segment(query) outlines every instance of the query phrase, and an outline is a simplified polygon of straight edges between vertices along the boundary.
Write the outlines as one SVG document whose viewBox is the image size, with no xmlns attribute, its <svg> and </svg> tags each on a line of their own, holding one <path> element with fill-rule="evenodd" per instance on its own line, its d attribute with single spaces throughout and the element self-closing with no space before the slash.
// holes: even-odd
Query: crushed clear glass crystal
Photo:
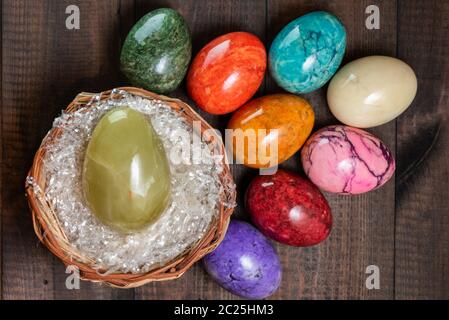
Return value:
<svg viewBox="0 0 449 320">
<path fill-rule="evenodd" d="M 220 194 L 226 188 L 234 188 L 232 180 L 225 183 L 220 181 L 219 174 L 223 168 L 221 162 L 215 159 L 205 142 L 201 142 L 203 154 L 210 155 L 210 159 L 202 159 L 202 164 L 189 164 L 170 161 L 172 192 L 171 203 L 157 222 L 133 234 L 123 234 L 104 225 L 93 215 L 84 200 L 81 184 L 82 178 L 82 166 L 86 148 L 92 132 L 101 117 L 113 107 L 128 106 L 147 115 L 164 145 L 166 152 L 182 143 L 192 143 L 187 141 L 181 141 L 173 132 L 180 129 L 189 130 L 191 137 L 195 134 L 189 124 L 163 101 L 146 99 L 123 92 L 114 91 L 110 98 L 102 101 L 96 96 L 86 107 L 72 113 L 64 113 L 54 121 L 53 127 L 62 128 L 61 135 L 48 145 L 44 165 L 47 175 L 45 194 L 47 201 L 52 205 L 69 240 L 79 251 L 95 261 L 95 268 L 102 269 L 108 272 L 143 273 L 166 264 L 193 246 L 203 237 L 219 214 Z M 233 207 L 234 203 L 224 203 Z"/>
</svg>

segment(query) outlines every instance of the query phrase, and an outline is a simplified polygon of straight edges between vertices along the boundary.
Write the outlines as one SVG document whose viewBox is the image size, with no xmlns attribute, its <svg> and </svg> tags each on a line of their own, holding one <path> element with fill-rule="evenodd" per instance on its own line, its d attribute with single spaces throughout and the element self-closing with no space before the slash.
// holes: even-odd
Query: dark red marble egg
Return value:
<svg viewBox="0 0 449 320">
<path fill-rule="evenodd" d="M 279 170 L 273 175 L 261 175 L 255 178 L 251 183 L 246 193 L 246 209 L 250 214 L 253 221 L 263 234 L 279 242 L 294 246 L 310 246 L 318 244 L 327 238 L 330 233 L 332 224 L 332 217 L 330 208 L 325 198 L 316 186 L 307 180 L 293 173 L 283 170 Z"/>
</svg>

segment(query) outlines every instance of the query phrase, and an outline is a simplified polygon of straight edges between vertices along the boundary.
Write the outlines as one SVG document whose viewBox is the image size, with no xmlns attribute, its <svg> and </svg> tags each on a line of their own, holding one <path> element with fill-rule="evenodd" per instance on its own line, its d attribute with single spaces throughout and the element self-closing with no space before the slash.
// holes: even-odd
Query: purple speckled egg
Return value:
<svg viewBox="0 0 449 320">
<path fill-rule="evenodd" d="M 282 271 L 280 262 L 275 250 L 269 241 L 258 230 L 248 223 L 241 221 L 232 220 L 229 225 L 227 232 L 223 240 L 217 248 L 203 259 L 204 265 L 206 270 L 213 279 L 221 286 L 232 293 L 245 298 L 254 299 L 260 299 L 268 297 L 276 291 L 280 284 Z"/>
</svg>

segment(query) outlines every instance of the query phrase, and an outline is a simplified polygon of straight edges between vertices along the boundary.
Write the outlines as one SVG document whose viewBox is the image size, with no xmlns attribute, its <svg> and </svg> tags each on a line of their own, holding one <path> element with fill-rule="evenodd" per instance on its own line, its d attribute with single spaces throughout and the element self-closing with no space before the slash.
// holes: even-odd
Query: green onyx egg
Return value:
<svg viewBox="0 0 449 320">
<path fill-rule="evenodd" d="M 156 221 L 167 207 L 170 199 L 171 189 L 170 170 L 166 154 L 161 141 L 154 130 L 150 122 L 144 114 L 127 107 L 113 109 L 105 114 L 94 129 L 86 151 L 83 167 L 82 180 L 83 190 L 86 202 L 92 211 L 101 222 L 122 232 L 129 233 L 137 230 Z"/>
<path fill-rule="evenodd" d="M 127 36 L 121 51 L 120 63 L 122 72 L 134 86 L 141 87 L 159 93 L 167 93 L 176 89 L 180 84 L 186 73 L 191 56 L 191 36 L 187 25 L 184 19 L 177 11 L 167 8 L 162 8 L 151 11 L 141 18 L 133 27 Z"/>
</svg>

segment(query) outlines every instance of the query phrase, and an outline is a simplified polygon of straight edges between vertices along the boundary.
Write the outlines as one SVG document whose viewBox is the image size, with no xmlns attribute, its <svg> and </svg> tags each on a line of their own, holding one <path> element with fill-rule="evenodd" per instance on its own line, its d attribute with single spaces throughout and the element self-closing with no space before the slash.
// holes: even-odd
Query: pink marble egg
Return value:
<svg viewBox="0 0 449 320">
<path fill-rule="evenodd" d="M 364 130 L 342 125 L 336 125 L 323 128 L 311 136 L 303 147 L 301 154 L 302 164 L 305 172 L 313 183 L 323 190 L 334 193 L 347 194 L 361 194 L 378 188 L 385 184 L 393 175 L 395 168 L 395 160 L 389 148 L 378 138 Z"/>
</svg>

